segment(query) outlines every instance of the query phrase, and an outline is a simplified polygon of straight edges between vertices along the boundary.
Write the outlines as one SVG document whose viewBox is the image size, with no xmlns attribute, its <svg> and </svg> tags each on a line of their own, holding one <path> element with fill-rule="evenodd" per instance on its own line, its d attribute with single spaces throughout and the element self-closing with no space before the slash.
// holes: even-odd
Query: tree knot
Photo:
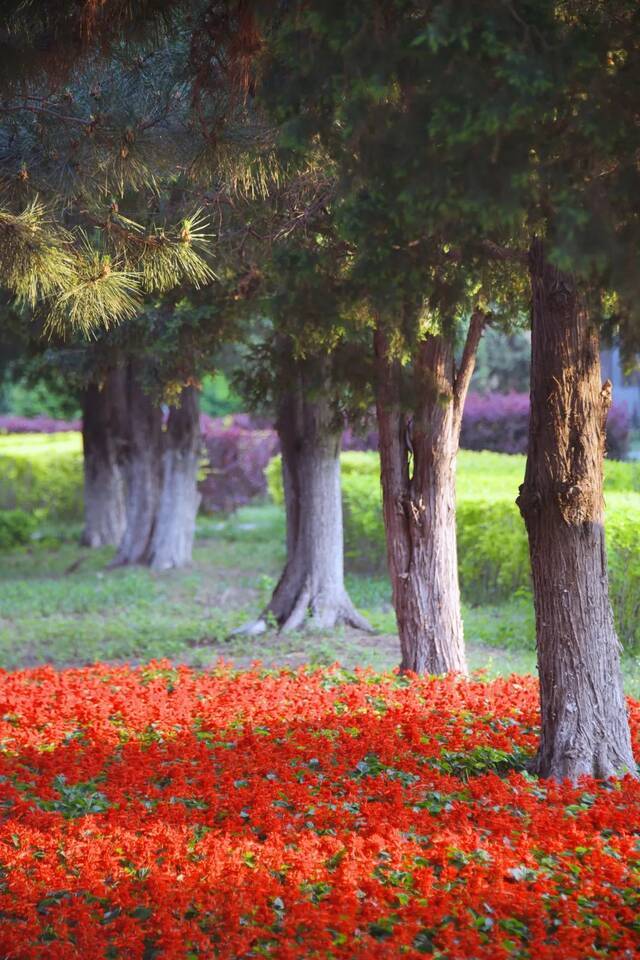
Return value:
<svg viewBox="0 0 640 960">
<path fill-rule="evenodd" d="M 525 522 L 527 517 L 539 512 L 542 499 L 540 493 L 534 488 L 524 483 L 519 488 L 519 494 L 516 499 L 516 503 Z"/>
</svg>

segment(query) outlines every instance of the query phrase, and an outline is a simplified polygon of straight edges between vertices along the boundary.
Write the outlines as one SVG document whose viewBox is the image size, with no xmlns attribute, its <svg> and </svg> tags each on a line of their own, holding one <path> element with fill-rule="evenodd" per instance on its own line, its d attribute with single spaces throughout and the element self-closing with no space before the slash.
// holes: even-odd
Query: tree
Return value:
<svg viewBox="0 0 640 960">
<path fill-rule="evenodd" d="M 83 545 L 94 548 L 120 545 L 126 527 L 125 490 L 123 471 L 124 443 L 127 415 L 125 403 L 125 382 L 123 369 L 117 367 L 106 374 L 102 383 L 94 381 L 87 384 L 82 395 L 82 426 L 84 481 L 84 502 L 85 524 L 81 540 Z"/>
<path fill-rule="evenodd" d="M 531 413 L 526 476 L 517 499 L 528 530 L 535 597 L 542 722 L 537 768 L 543 776 L 574 780 L 583 775 L 607 779 L 622 770 L 635 770 L 621 680 L 619 649 L 608 592 L 604 523 L 603 470 L 606 419 L 611 401 L 611 384 L 601 382 L 597 332 L 588 314 L 585 302 L 574 277 L 561 271 L 546 260 L 542 241 L 533 242 L 530 255 L 532 294 L 532 352 Z"/>
<path fill-rule="evenodd" d="M 402 654 L 401 669 L 419 673 L 467 672 L 458 580 L 455 485 L 456 462 L 464 403 L 473 367 L 474 357 L 486 318 L 479 310 L 472 314 L 460 367 L 456 370 L 451 339 L 441 334 L 429 334 L 417 344 L 413 365 L 414 385 L 412 414 L 402 409 L 401 362 L 393 358 L 384 329 L 380 324 L 375 330 L 376 398 L 387 553 Z"/>
<path fill-rule="evenodd" d="M 412 4 L 399 4 L 392 11 L 357 2 L 337 16 L 334 4 L 296 5 L 270 35 L 262 73 L 265 97 L 281 127 L 284 144 L 298 152 L 325 150 L 337 181 L 333 209 L 336 232 L 345 249 L 345 283 L 352 299 L 367 311 L 374 329 L 375 382 L 388 560 L 401 645 L 403 669 L 434 672 L 465 671 L 455 543 L 455 462 L 462 411 L 488 304 L 494 296 L 485 271 L 478 268 L 478 255 L 452 249 L 459 239 L 460 227 L 449 234 L 442 223 L 433 224 L 431 178 L 441 177 L 437 143 L 425 140 L 421 132 L 428 116 L 420 54 L 414 42 L 417 28 Z M 472 315 L 460 370 L 455 369 L 455 347 L 464 316 Z"/>
<path fill-rule="evenodd" d="M 346 368 L 353 365 L 356 336 L 342 301 L 341 269 L 344 249 L 335 241 L 329 211 L 332 182 L 311 177 L 312 193 L 325 186 L 324 204 L 314 212 L 307 199 L 302 207 L 306 215 L 304 228 L 289 232 L 263 263 L 262 289 L 257 304 L 250 303 L 250 311 L 260 310 L 269 317 L 261 342 L 252 347 L 252 359 L 239 379 L 252 403 L 271 403 L 280 442 L 286 518 L 287 557 L 285 567 L 268 604 L 258 621 L 243 629 L 261 633 L 272 619 L 284 633 L 297 629 L 308 619 L 316 629 L 330 629 L 341 623 L 370 632 L 370 625 L 357 611 L 345 588 L 340 453 L 347 412 L 363 402 Z"/>
</svg>

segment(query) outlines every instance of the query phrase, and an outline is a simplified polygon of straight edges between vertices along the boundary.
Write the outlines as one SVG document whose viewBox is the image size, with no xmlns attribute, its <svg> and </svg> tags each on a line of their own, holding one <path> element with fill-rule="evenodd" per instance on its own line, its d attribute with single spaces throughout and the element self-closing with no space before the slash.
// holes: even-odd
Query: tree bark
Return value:
<svg viewBox="0 0 640 960">
<path fill-rule="evenodd" d="M 273 620 L 282 632 L 290 632 L 302 627 L 307 620 L 313 629 L 328 630 L 340 624 L 371 632 L 371 625 L 357 611 L 348 595 L 344 582 L 343 526 L 340 472 L 341 423 L 336 423 L 329 401 L 324 397 L 308 397 L 300 375 L 282 400 L 276 426 L 280 438 L 286 518 L 287 558 L 285 567 L 270 601 L 259 620 L 243 628 L 241 632 L 262 633 Z"/>
<path fill-rule="evenodd" d="M 170 409 L 166 430 L 163 434 L 162 481 L 157 515 L 149 552 L 149 563 L 152 568 L 161 570 L 183 567 L 191 563 L 196 517 L 200 501 L 197 485 L 197 477 L 200 459 L 201 440 L 198 391 L 193 387 L 185 387 L 182 392 L 179 405 Z"/>
<path fill-rule="evenodd" d="M 287 528 L 287 563 L 267 609 L 284 633 L 298 629 L 308 617 L 312 628 L 327 630 L 343 623 L 356 628 L 371 631 L 370 625 L 356 610 L 345 589 L 342 502 L 340 472 L 340 455 L 342 424 L 336 424 L 329 402 L 325 397 L 307 398 L 301 384 L 283 403 L 277 427 L 281 443 Z"/>
<path fill-rule="evenodd" d="M 535 604 L 541 709 L 541 736 L 536 769 L 541 776 L 574 781 L 583 775 L 605 778 L 627 771 L 635 772 L 619 660 L 619 647 L 609 600 L 604 525 L 603 470 L 606 419 L 611 400 L 611 383 L 601 383 L 598 336 L 590 321 L 573 277 L 556 269 L 545 260 L 542 242 L 536 239 L 531 246 L 529 263 L 532 292 L 531 408 L 526 472 L 518 501 L 528 532 Z"/>
<path fill-rule="evenodd" d="M 121 457 L 122 434 L 125 426 L 122 399 L 124 383 L 124 368 L 117 368 L 108 374 L 103 384 L 90 384 L 84 392 L 82 430 L 84 458 L 84 507 L 85 525 L 81 540 L 82 545 L 94 548 L 110 545 L 117 546 L 122 538 L 125 526 L 125 496 Z"/>
<path fill-rule="evenodd" d="M 455 473 L 458 444 L 464 404 L 485 319 L 484 313 L 474 312 L 459 369 L 456 373 L 452 345 L 443 335 L 428 335 L 419 345 L 414 365 L 417 402 L 412 418 L 404 411 L 401 400 L 401 365 L 392 357 L 384 329 L 379 325 L 375 334 L 376 398 L 387 555 L 401 648 L 401 671 L 438 674 L 466 671 L 457 564 Z"/>
<path fill-rule="evenodd" d="M 161 408 L 141 387 L 139 366 L 131 361 L 126 369 L 125 391 L 127 418 L 124 451 L 124 468 L 126 491 L 126 528 L 116 556 L 111 565 L 147 564 L 155 526 L 161 488 L 162 416 Z"/>
</svg>

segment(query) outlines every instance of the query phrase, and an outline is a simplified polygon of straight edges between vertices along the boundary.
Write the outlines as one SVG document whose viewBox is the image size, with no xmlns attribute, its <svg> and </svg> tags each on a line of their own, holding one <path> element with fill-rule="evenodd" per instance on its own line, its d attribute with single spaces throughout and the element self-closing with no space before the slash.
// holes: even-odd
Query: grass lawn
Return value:
<svg viewBox="0 0 640 960">
<path fill-rule="evenodd" d="M 284 524 L 282 510 L 271 505 L 250 506 L 227 518 L 200 518 L 193 568 L 160 574 L 140 568 L 106 571 L 110 550 L 88 551 L 71 541 L 52 547 L 43 543 L 2 555 L 0 566 L 0 666 L 8 670 L 47 662 L 60 666 L 92 663 L 97 660 L 141 662 L 162 657 L 197 666 L 207 666 L 222 658 L 244 667 L 257 658 L 267 665 L 329 664 L 338 661 L 347 666 L 361 665 L 388 670 L 400 659 L 387 577 L 347 571 L 348 587 L 355 602 L 366 614 L 378 633 L 372 637 L 345 629 L 323 634 L 304 632 L 282 637 L 272 633 L 259 637 L 229 636 L 234 629 L 258 613 L 269 596 L 284 561 Z M 464 607 L 464 619 L 471 669 L 486 669 L 489 676 L 534 672 L 535 664 L 533 615 L 530 598 L 523 596 L 499 606 Z M 638 662 L 626 657 L 627 691 L 637 697 L 640 692 Z"/>
</svg>

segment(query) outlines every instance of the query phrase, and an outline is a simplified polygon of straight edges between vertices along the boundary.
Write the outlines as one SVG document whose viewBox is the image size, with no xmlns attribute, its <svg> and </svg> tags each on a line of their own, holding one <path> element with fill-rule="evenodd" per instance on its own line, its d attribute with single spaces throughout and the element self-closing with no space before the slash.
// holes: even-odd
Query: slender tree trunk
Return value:
<svg viewBox="0 0 640 960">
<path fill-rule="evenodd" d="M 155 569 L 179 568 L 191 563 L 196 516 L 200 501 L 197 483 L 201 443 L 198 392 L 193 386 L 182 390 L 180 405 L 170 409 L 166 430 L 163 435 L 162 472 L 162 483 L 157 515 L 149 552 L 149 563 Z"/>
<path fill-rule="evenodd" d="M 371 632 L 370 624 L 357 611 L 348 595 L 344 582 L 343 521 L 340 475 L 340 453 L 342 425 L 336 423 L 330 403 L 323 397 L 308 398 L 300 377 L 282 401 L 277 424 L 281 447 L 287 535 L 287 558 L 285 567 L 268 605 L 258 621 L 243 628 L 243 632 L 258 633 L 266 629 L 269 620 L 274 620 L 283 633 L 298 629 L 308 620 L 313 628 L 325 630 L 343 624 Z"/>
<path fill-rule="evenodd" d="M 90 384 L 85 391 L 83 399 L 84 503 L 85 525 L 81 540 L 83 545 L 93 548 L 109 545 L 116 546 L 120 543 L 125 527 L 125 496 L 120 447 L 124 426 L 121 402 L 124 383 L 124 369 L 118 368 L 109 373 L 102 385 Z"/>
<path fill-rule="evenodd" d="M 461 615 L 457 563 L 455 471 L 462 412 L 485 319 L 478 311 L 472 317 L 460 368 L 456 375 L 452 345 L 443 335 L 429 335 L 420 343 L 414 365 L 418 401 L 413 418 L 408 416 L 401 405 L 401 364 L 391 356 L 386 336 L 380 325 L 375 333 L 376 395 L 387 555 L 401 648 L 401 670 L 421 673 L 467 672 Z"/>
<path fill-rule="evenodd" d="M 126 373 L 125 391 L 127 412 L 127 422 L 124 467 L 126 488 L 126 528 L 116 556 L 111 566 L 147 563 L 155 526 L 161 487 L 162 409 L 144 391 L 141 385 L 138 366 L 134 363 L 129 363 Z"/>
<path fill-rule="evenodd" d="M 604 527 L 603 470 L 606 419 L 611 399 L 611 383 L 601 383 L 598 339 L 572 276 L 556 270 L 545 260 L 542 242 L 536 239 L 531 246 L 532 322 L 531 409 L 526 473 L 518 501 L 528 532 L 535 602 L 541 709 L 541 736 L 537 765 L 540 776 L 574 780 L 583 775 L 605 778 L 626 770 L 635 771 L 622 684 L 618 643 L 609 599 Z"/>
</svg>

